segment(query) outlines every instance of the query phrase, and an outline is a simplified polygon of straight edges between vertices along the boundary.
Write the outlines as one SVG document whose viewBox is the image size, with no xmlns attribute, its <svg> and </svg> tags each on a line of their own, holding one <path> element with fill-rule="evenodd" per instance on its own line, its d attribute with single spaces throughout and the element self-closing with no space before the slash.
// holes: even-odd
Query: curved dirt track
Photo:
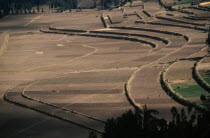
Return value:
<svg viewBox="0 0 210 138">
<path fill-rule="evenodd" d="M 163 23 L 162 19 L 155 18 L 156 15 L 165 17 L 167 12 L 155 2 L 150 2 L 144 3 L 145 11 L 152 15 L 151 17 L 144 13 L 140 1 L 135 1 L 132 8 L 125 5 L 126 18 L 117 8 L 111 11 L 104 11 L 86 10 L 82 12 L 75 12 L 71 14 L 62 13 L 58 14 L 53 13 L 49 14 L 28 16 L 23 14 L 21 17 L 11 16 L 4 19 L 0 23 L 2 33 L 7 30 L 10 35 L 7 51 L 0 58 L 1 65 L 0 69 L 1 77 L 1 94 L 4 94 L 5 100 L 11 104 L 2 101 L 2 113 L 8 113 L 1 117 L 6 120 L 2 125 L 6 131 L 2 136 L 15 137 L 27 136 L 38 137 L 58 137 L 61 133 L 63 137 L 71 136 L 76 138 L 82 137 L 86 137 L 91 129 L 99 134 L 103 132 L 104 122 L 107 119 L 118 116 L 129 109 L 134 109 L 130 104 L 124 91 L 124 86 L 126 83 L 130 96 L 139 107 L 145 104 L 150 108 L 156 109 L 160 111 L 160 116 L 170 120 L 170 108 L 174 106 L 182 108 L 184 107 L 169 97 L 162 88 L 160 82 L 160 73 L 172 62 L 179 59 L 197 56 L 196 53 L 205 47 L 205 41 L 207 34 L 201 30 L 190 28 L 192 24 L 204 23 L 196 19 L 196 23 L 191 20 L 186 18 L 182 18 L 184 14 L 174 12 L 173 20 L 164 20 L 164 23 L 180 25 L 178 26 L 168 26 L 152 24 L 144 24 L 134 23 L 137 21 Z M 110 23 L 111 27 L 107 29 L 103 29 L 100 20 L 100 16 L 103 11 L 105 15 L 110 15 L 114 24 Z M 87 32 L 79 32 L 59 30 L 60 29 L 71 29 L 86 30 Z M 10 134 L 6 129 L 10 127 L 14 125 L 13 133 Z M 55 130 L 51 133 L 45 133 L 49 127 Z M 17 116 L 23 115 L 22 120 L 15 117 L 14 112 L 17 112 Z M 58 30 L 47 30 L 51 25 Z M 16 26 L 15 21 L 23 25 L 22 27 Z M 204 25 L 202 29 L 207 29 L 209 25 Z M 19 123 L 24 121 L 26 125 Z M 38 31 L 41 27 L 43 32 Z M 139 20 L 139 16 L 144 17 Z M 7 29 L 6 25 L 10 25 Z"/>
</svg>

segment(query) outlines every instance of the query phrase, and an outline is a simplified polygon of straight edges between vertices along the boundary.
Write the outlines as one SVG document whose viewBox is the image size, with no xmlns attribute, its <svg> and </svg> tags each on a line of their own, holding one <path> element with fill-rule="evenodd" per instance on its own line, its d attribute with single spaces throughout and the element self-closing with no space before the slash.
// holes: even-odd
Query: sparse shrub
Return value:
<svg viewBox="0 0 210 138">
<path fill-rule="evenodd" d="M 209 134 L 205 134 L 201 133 L 204 132 L 204 133 L 208 130 L 208 126 L 210 122 L 209 115 L 209 113 L 201 113 L 196 111 L 192 112 L 192 108 L 188 108 L 188 112 L 186 114 L 184 109 L 181 109 L 181 112 L 178 111 L 176 107 L 172 107 L 171 111 L 172 117 L 172 121 L 168 122 L 163 118 L 158 118 L 154 117 L 154 113 L 156 115 L 159 113 L 155 110 L 152 110 L 147 108 L 145 104 L 142 110 L 136 110 L 134 111 L 130 110 L 121 115 L 120 117 L 108 119 L 106 122 L 105 128 L 104 132 L 102 136 L 104 138 L 139 138 L 143 137 L 148 138 L 160 138 L 158 137 L 165 138 L 196 138 L 201 136 L 209 137 Z"/>
<path fill-rule="evenodd" d="M 89 131 L 89 137 L 87 138 L 97 138 L 97 134 L 95 132 L 91 131 L 90 133 Z"/>
<path fill-rule="evenodd" d="M 173 11 L 172 6 L 168 6 L 168 10 L 170 11 Z"/>
<path fill-rule="evenodd" d="M 206 96 L 202 94 L 200 97 L 201 102 L 202 101 L 205 101 L 206 100 Z"/>
</svg>

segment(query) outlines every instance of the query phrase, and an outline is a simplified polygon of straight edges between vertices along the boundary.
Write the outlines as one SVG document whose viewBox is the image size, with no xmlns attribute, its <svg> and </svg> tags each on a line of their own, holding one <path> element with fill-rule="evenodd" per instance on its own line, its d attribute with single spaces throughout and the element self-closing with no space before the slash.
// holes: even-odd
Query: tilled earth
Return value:
<svg viewBox="0 0 210 138">
<path fill-rule="evenodd" d="M 90 130 L 96 131 L 100 135 L 103 131 L 104 125 L 104 121 L 112 117 L 117 117 L 127 110 L 134 109 L 126 98 L 131 98 L 141 108 L 145 103 L 150 108 L 156 109 L 161 112 L 159 116 L 171 120 L 170 110 L 172 106 L 183 108 L 183 106 L 172 99 L 165 92 L 162 88 L 160 82 L 160 73 L 167 68 L 170 63 L 183 58 L 192 58 L 205 47 L 205 41 L 207 34 L 203 30 L 207 30 L 208 24 L 201 26 L 203 31 L 192 27 L 192 22 L 201 23 L 205 23 L 203 21 L 186 19 L 182 16 L 189 16 L 176 11 L 169 14 L 174 14 L 173 19 L 182 20 L 185 22 L 179 22 L 157 19 L 156 15 L 170 18 L 164 8 L 159 6 L 157 2 L 150 2 L 144 3 L 145 10 L 150 13 L 153 17 L 149 17 L 143 10 L 141 1 L 135 1 L 133 7 L 125 6 L 126 17 L 119 9 L 114 9 L 110 11 L 100 11 L 86 9 L 81 12 L 63 13 L 51 13 L 27 15 L 11 15 L 0 20 L 0 36 L 9 35 L 0 39 L 1 46 L 8 47 L 0 57 L 0 92 L 1 96 L 0 105 L 0 119 L 1 137 L 62 137 L 83 138 L 87 137 Z M 187 74 L 189 79 L 193 78 L 186 69 L 175 71 L 170 76 L 170 81 L 183 78 L 183 74 Z M 105 30 L 100 19 L 102 13 L 111 17 L 113 23 L 109 22 L 111 28 Z M 173 24 L 178 26 L 135 23 L 136 21 Z M 74 30 L 64 31 L 58 29 L 75 29 L 88 31 L 84 33 L 75 34 Z M 130 97 L 126 97 L 124 86 L 126 83 Z M 47 29 L 51 26 L 57 28 L 57 31 Z M 39 31 L 40 29 L 48 30 L 48 34 Z M 74 33 L 73 34 L 59 34 L 59 32 Z M 191 65 L 193 61 L 189 61 L 186 65 Z M 90 34 L 99 36 L 98 37 L 88 36 Z M 132 38 L 139 41 L 133 41 L 129 38 Z M 103 31 L 101 32 L 91 32 L 89 31 Z"/>
</svg>

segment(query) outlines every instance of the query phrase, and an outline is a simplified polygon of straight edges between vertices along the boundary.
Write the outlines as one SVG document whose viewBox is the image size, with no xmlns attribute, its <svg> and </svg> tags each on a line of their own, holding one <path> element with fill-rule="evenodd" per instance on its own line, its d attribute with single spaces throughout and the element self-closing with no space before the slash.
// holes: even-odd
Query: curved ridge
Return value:
<svg viewBox="0 0 210 138">
<path fill-rule="evenodd" d="M 210 86 L 200 75 L 198 71 L 198 67 L 200 63 L 204 60 L 205 57 L 199 60 L 194 64 L 193 70 L 192 74 L 193 72 L 193 77 L 199 85 L 205 89 L 206 91 L 210 93 Z"/>
<path fill-rule="evenodd" d="M 80 36 L 93 37 L 105 38 L 114 39 L 127 40 L 136 42 L 140 42 L 141 43 L 150 45 L 153 49 L 154 47 L 155 49 L 156 45 L 155 43 L 144 40 L 143 40 L 136 38 L 129 37 L 125 36 L 124 37 L 118 36 L 102 35 L 97 34 L 85 33 L 72 33 L 72 32 L 70 33 L 66 32 L 54 31 L 50 31 L 42 30 L 42 29 L 39 31 L 46 33 L 52 33 L 59 34 L 74 35 Z"/>
<path fill-rule="evenodd" d="M 197 103 L 189 101 L 190 100 L 187 100 L 179 94 L 174 91 L 168 83 L 167 79 L 166 78 L 166 73 L 170 67 L 172 65 L 177 62 L 179 61 L 175 61 L 175 62 L 169 65 L 166 69 L 161 72 L 160 78 L 160 82 L 162 87 L 166 93 L 168 95 L 177 102 L 185 106 L 188 106 L 193 107 L 198 110 L 203 112 L 207 112 L 208 110 L 207 108 L 201 105 L 198 105 Z"/>
<path fill-rule="evenodd" d="M 69 118 L 62 117 L 62 115 L 59 115 L 55 113 L 55 112 L 59 110 L 63 110 L 65 114 L 66 113 L 70 113 L 74 114 L 79 117 L 80 116 L 82 116 L 89 119 L 99 122 L 104 124 L 104 122 L 95 118 L 82 114 L 78 112 L 67 110 L 69 109 L 65 109 L 58 107 L 58 106 L 47 103 L 37 100 L 34 99 L 26 96 L 24 93 L 25 90 L 30 84 L 29 85 L 24 87 L 22 84 L 23 89 L 21 87 L 22 91 L 23 92 L 19 93 L 19 98 L 24 98 L 24 100 L 28 100 L 26 105 L 24 102 L 20 102 L 13 100 L 15 99 L 10 99 L 9 93 L 10 94 L 12 90 L 22 85 L 15 86 L 17 87 L 12 88 L 5 93 L 4 98 L 5 101 L 12 103 L 19 106 L 27 108 L 31 110 L 37 111 L 38 112 L 55 118 L 66 122 L 71 123 L 76 125 L 90 130 L 98 133 L 100 134 L 104 133 L 101 131 L 96 129 L 89 126 L 85 125 L 73 120 L 67 119 Z M 41 104 L 43 105 L 47 105 L 49 110 L 52 110 L 52 112 L 48 112 L 43 109 L 39 109 L 37 105 L 35 107 L 29 104 L 30 101 L 36 102 Z M 52 108 L 50 109 L 49 108 L 50 106 Z M 56 109 L 58 110 L 54 110 L 54 108 Z"/>
</svg>

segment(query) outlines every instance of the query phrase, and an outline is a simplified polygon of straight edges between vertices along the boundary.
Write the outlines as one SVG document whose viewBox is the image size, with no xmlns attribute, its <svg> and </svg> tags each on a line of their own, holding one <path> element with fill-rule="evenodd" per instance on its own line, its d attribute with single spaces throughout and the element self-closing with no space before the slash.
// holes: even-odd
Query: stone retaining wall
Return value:
<svg viewBox="0 0 210 138">
<path fill-rule="evenodd" d="M 135 30 L 146 31 L 160 33 L 171 35 L 178 36 L 183 36 L 188 42 L 189 38 L 189 37 L 185 35 L 179 33 L 167 31 L 158 30 L 145 28 L 141 28 L 137 27 L 139 28 L 135 27 L 125 27 L 121 26 L 123 27 L 112 27 L 110 28 L 117 29 L 122 29 Z"/>
<path fill-rule="evenodd" d="M 195 63 L 193 68 L 193 72 L 192 73 L 193 77 L 199 85 L 203 87 L 204 89 L 210 93 L 210 86 L 200 75 L 198 71 L 198 67 L 199 65 L 205 57 Z"/>
<path fill-rule="evenodd" d="M 62 31 L 73 32 L 86 33 L 87 31 L 86 30 L 82 30 L 72 29 L 59 29 L 51 26 L 50 28 L 49 26 L 49 30 L 57 30 Z"/>
<path fill-rule="evenodd" d="M 169 21 L 181 23 L 188 24 L 201 26 L 205 26 L 205 24 L 195 23 L 184 21 L 179 20 L 175 19 L 168 18 L 159 16 L 156 16 L 156 18 Z"/>
<path fill-rule="evenodd" d="M 76 35 L 80 36 L 95 37 L 104 38 L 115 39 L 126 40 L 138 42 L 142 43 L 147 44 L 154 48 L 156 47 L 156 44 L 153 43 L 148 41 L 135 38 L 128 37 L 124 36 L 125 37 L 116 36 L 100 35 L 96 34 L 80 33 L 69 33 L 65 32 L 53 31 L 46 31 L 41 29 L 40 31 L 46 33 L 62 34 L 69 35 Z"/>
<path fill-rule="evenodd" d="M 143 13 L 149 17 L 153 17 L 152 16 L 148 11 L 144 10 L 143 9 Z"/>
<path fill-rule="evenodd" d="M 159 37 L 153 36 L 142 34 L 127 33 L 112 32 L 98 31 L 90 31 L 90 33 L 97 33 L 101 34 L 99 33 L 104 34 L 110 34 L 123 35 L 132 36 L 136 36 L 148 38 L 156 40 L 161 41 L 166 44 L 170 43 L 169 42 L 169 41 L 163 38 Z"/>
<path fill-rule="evenodd" d="M 136 21 L 135 23 L 149 24 L 155 25 L 159 25 L 170 26 L 179 27 L 193 29 L 207 32 L 210 30 L 203 28 L 202 28 L 195 26 L 191 26 L 179 25 L 164 23 L 150 22 Z"/>
<path fill-rule="evenodd" d="M 192 102 L 186 99 L 179 94 L 174 91 L 172 87 L 171 89 L 171 87 L 167 81 L 166 77 L 166 73 L 168 69 L 170 66 L 168 68 L 163 71 L 162 72 L 160 78 L 160 82 L 162 87 L 165 91 L 167 94 L 168 95 L 177 102 L 185 106 L 187 106 L 195 108 L 197 110 L 202 111 L 200 112 L 205 112 L 210 111 L 207 108 L 194 102 Z"/>
</svg>

